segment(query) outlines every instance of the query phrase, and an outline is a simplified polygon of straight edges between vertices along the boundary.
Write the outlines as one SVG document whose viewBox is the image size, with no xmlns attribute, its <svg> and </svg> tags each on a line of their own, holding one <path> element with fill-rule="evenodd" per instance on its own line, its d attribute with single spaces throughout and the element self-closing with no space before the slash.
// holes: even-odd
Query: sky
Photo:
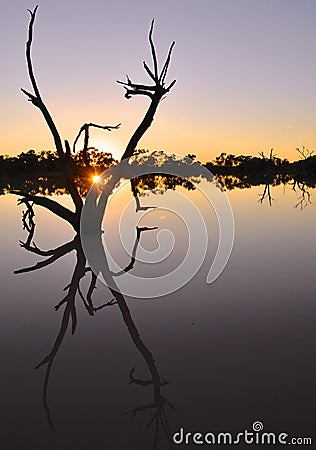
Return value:
<svg viewBox="0 0 316 450">
<path fill-rule="evenodd" d="M 92 130 L 90 144 L 120 157 L 131 135 L 147 110 L 149 99 L 138 96 L 128 100 L 124 98 L 124 90 L 115 80 L 124 80 L 127 73 L 133 82 L 144 83 L 149 80 L 142 66 L 143 60 L 151 64 L 148 34 L 151 19 L 155 18 L 154 36 L 159 61 L 162 65 L 171 41 L 176 41 L 168 76 L 169 81 L 176 79 L 176 84 L 159 107 L 153 124 L 137 147 L 182 154 L 195 153 L 201 162 L 210 161 L 222 152 L 257 155 L 262 151 L 267 155 L 272 147 L 278 156 L 293 160 L 299 158 L 295 148 L 304 146 L 316 152 L 316 1 L 312 0 L 124 0 L 117 1 L 93 0 L 86 2 L 79 0 L 39 0 L 39 8 L 35 24 L 32 54 L 35 73 L 42 96 L 53 117 L 63 139 L 73 142 L 82 123 L 92 122 L 104 125 L 122 124 L 119 130 L 111 132 Z M 20 91 L 21 87 L 30 90 L 25 60 L 25 46 L 29 17 L 27 10 L 37 5 L 30 0 L 8 0 L 1 5 L 0 48 L 1 61 L 0 154 L 14 154 L 31 149 L 53 149 L 53 141 L 39 110 L 34 107 Z"/>
</svg>

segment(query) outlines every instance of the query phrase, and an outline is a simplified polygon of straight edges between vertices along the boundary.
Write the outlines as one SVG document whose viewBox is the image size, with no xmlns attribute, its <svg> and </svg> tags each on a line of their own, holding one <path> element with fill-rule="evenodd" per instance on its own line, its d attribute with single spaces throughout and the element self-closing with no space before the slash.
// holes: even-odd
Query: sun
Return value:
<svg viewBox="0 0 316 450">
<path fill-rule="evenodd" d="M 93 175 L 93 182 L 95 183 L 99 183 L 101 181 L 101 177 L 99 175 L 95 175 L 94 177 Z"/>
</svg>

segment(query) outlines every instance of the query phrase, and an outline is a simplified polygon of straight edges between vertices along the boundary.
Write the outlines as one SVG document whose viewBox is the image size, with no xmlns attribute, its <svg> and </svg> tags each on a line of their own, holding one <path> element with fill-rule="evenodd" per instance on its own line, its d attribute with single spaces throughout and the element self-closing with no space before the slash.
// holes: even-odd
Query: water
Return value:
<svg viewBox="0 0 316 450">
<path fill-rule="evenodd" d="M 237 433 L 246 429 L 251 431 L 253 422 L 262 421 L 265 431 L 284 432 L 293 437 L 312 436 L 314 432 L 315 402 L 315 305 L 316 217 L 314 204 L 298 204 L 301 192 L 294 192 L 290 186 L 272 188 L 272 207 L 266 197 L 262 203 L 258 202 L 265 187 L 228 191 L 235 219 L 235 243 L 229 263 L 217 281 L 208 286 L 205 280 L 218 243 L 218 228 L 215 215 L 197 191 L 186 193 L 208 219 L 207 223 L 210 240 L 205 260 L 198 274 L 185 286 L 168 296 L 145 300 L 125 298 L 142 340 L 152 353 L 160 376 L 169 383 L 161 387 L 161 394 L 174 406 L 174 410 L 166 404 L 165 409 L 171 436 L 182 428 L 189 432 L 226 432 Z M 14 275 L 13 270 L 35 264 L 44 258 L 25 251 L 18 243 L 28 236 L 21 226 L 21 206 L 16 206 L 17 196 L 8 195 L 0 197 L 1 217 L 1 288 L 2 296 L 1 353 L 1 447 L 5 450 L 91 450 L 151 450 L 155 436 L 155 421 L 145 429 L 157 410 L 153 408 L 138 409 L 135 415 L 122 413 L 153 404 L 153 385 L 130 384 L 130 371 L 135 367 L 134 377 L 149 381 L 150 375 L 143 356 L 135 347 L 117 305 L 105 307 L 91 317 L 77 295 L 78 326 L 74 335 L 68 330 L 54 362 L 48 386 L 48 403 L 56 434 L 50 429 L 42 402 L 42 390 L 45 368 L 33 369 L 51 349 L 61 323 L 62 309 L 56 312 L 53 308 L 65 295 L 64 288 L 69 284 L 76 262 L 75 254 L 68 254 L 48 267 L 33 272 Z M 163 223 L 176 229 L 176 250 L 169 260 L 149 269 L 141 263 L 133 269 L 136 275 L 152 276 L 153 271 L 160 275 L 177 266 L 185 254 L 184 248 L 188 241 L 185 228 L 178 218 L 165 210 L 151 210 L 143 220 L 149 226 Z M 40 207 L 36 207 L 36 227 L 35 242 L 41 248 L 49 250 L 73 238 L 72 228 Z M 116 239 L 119 206 L 113 204 L 108 236 L 111 249 L 122 266 L 130 261 Z M 96 307 L 112 299 L 111 293 L 99 283 L 94 298 Z M 148 230 L 141 238 L 143 246 L 150 251 L 158 244 Z M 159 429 L 157 448 L 167 449 L 168 445 L 164 430 Z M 141 199 L 144 205 L 154 205 L 155 195 Z M 88 272 L 82 283 L 83 293 L 88 288 L 90 277 Z M 66 195 L 56 199 L 66 205 L 72 204 Z M 192 444 L 173 445 L 176 448 L 198 448 Z M 316 197 L 310 189 L 312 202 Z"/>
</svg>

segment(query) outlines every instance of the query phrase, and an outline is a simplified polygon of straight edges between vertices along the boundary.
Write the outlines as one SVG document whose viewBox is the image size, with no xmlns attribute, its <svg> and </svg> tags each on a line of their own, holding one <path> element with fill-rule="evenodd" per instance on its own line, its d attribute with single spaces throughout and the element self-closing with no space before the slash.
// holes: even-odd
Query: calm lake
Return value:
<svg viewBox="0 0 316 450">
<path fill-rule="evenodd" d="M 163 383 L 160 393 L 174 408 L 165 403 L 165 421 L 172 436 L 182 428 L 188 433 L 228 432 L 235 435 L 245 430 L 252 431 L 253 422 L 261 421 L 266 432 L 287 433 L 289 437 L 313 437 L 315 443 L 316 251 L 316 192 L 309 190 L 311 203 L 301 197 L 302 193 L 287 185 L 271 188 L 272 206 L 267 198 L 259 202 L 264 186 L 226 192 L 232 207 L 235 223 L 235 242 L 229 262 L 220 277 L 212 284 L 206 284 L 206 277 L 217 248 L 219 233 L 216 215 L 198 191 L 186 192 L 182 187 L 176 190 L 191 200 L 202 212 L 207 228 L 209 241 L 205 259 L 198 273 L 184 286 L 169 295 L 151 299 L 125 298 L 140 336 L 152 354 Z M 31 253 L 19 246 L 19 240 L 25 241 L 28 233 L 22 229 L 21 214 L 25 206 L 17 206 L 18 196 L 8 194 L 0 197 L 1 219 L 1 297 L 2 305 L 1 336 L 1 428 L 0 447 L 4 450 L 149 450 L 153 448 L 156 430 L 153 385 L 148 383 L 150 376 L 142 354 L 135 346 L 117 305 L 102 308 L 91 317 L 77 294 L 77 329 L 73 336 L 69 327 L 54 362 L 48 384 L 47 399 L 55 434 L 50 428 L 42 401 L 42 392 L 46 366 L 34 369 L 51 350 L 61 324 L 63 309 L 54 310 L 54 306 L 64 297 L 76 264 L 75 252 L 66 255 L 51 265 L 29 273 L 13 274 L 14 270 L 33 265 L 46 258 Z M 158 226 L 158 230 L 146 231 L 141 237 L 141 245 L 150 252 L 158 246 L 156 237 L 160 228 L 169 228 L 175 236 L 175 248 L 169 258 L 156 265 L 136 264 L 130 273 L 146 277 L 168 273 L 184 258 L 188 241 L 187 230 L 179 217 L 163 207 L 164 194 L 170 206 L 174 192 L 141 197 L 142 205 L 156 205 L 159 196 L 159 208 L 146 211 L 140 226 Z M 35 243 L 42 250 L 56 248 L 74 237 L 72 227 L 38 205 L 35 209 Z M 129 259 L 118 240 L 117 222 L 128 193 L 123 193 L 109 207 L 105 238 L 120 267 L 128 266 Z M 93 301 L 97 307 L 114 298 L 107 288 L 98 282 Z M 160 423 L 156 449 L 169 449 L 164 427 Z M 72 202 L 67 195 L 50 197 L 69 207 Z M 175 448 L 199 448 L 191 441 L 171 445 Z M 88 272 L 82 281 L 82 292 L 88 291 L 90 277 Z M 131 382 L 130 372 L 134 368 L 133 376 L 144 383 Z M 244 443 L 238 448 L 255 448 Z M 130 235 L 135 239 L 135 226 Z M 166 233 L 161 239 L 171 239 Z"/>
</svg>

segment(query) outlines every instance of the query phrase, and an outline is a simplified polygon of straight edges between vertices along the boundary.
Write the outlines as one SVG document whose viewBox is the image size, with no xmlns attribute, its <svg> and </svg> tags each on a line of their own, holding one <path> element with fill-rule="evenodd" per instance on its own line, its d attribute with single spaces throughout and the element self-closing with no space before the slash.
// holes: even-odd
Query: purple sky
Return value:
<svg viewBox="0 0 316 450">
<path fill-rule="evenodd" d="M 151 18 L 156 18 L 155 39 L 159 58 L 162 63 L 172 39 L 176 41 L 172 63 L 169 72 L 169 80 L 177 79 L 176 85 L 160 106 L 154 124 L 138 147 L 160 149 L 181 154 L 196 153 L 201 161 L 210 160 L 223 151 L 233 153 L 256 154 L 260 151 L 267 153 L 273 147 L 279 156 L 297 159 L 295 148 L 302 145 L 316 151 L 316 2 L 312 0 L 164 0 L 104 1 L 45 0 L 40 3 L 35 28 L 33 51 L 34 68 L 42 95 L 55 120 L 63 138 L 73 141 L 81 125 L 89 121 L 110 125 L 122 122 L 120 131 L 91 133 L 91 144 L 120 156 L 131 134 L 144 113 L 148 103 L 146 98 L 124 99 L 122 87 L 116 84 L 117 79 L 124 80 L 126 72 L 136 83 L 148 81 L 141 64 L 144 59 L 150 64 L 150 56 L 147 38 Z M 13 154 L 33 148 L 37 150 L 53 147 L 51 137 L 39 112 L 27 100 L 20 91 L 20 87 L 30 88 L 25 65 L 25 44 L 29 17 L 26 9 L 36 5 L 28 0 L 9 0 L 1 7 L 0 50 L 3 63 L 1 71 L 0 153 Z"/>
</svg>

